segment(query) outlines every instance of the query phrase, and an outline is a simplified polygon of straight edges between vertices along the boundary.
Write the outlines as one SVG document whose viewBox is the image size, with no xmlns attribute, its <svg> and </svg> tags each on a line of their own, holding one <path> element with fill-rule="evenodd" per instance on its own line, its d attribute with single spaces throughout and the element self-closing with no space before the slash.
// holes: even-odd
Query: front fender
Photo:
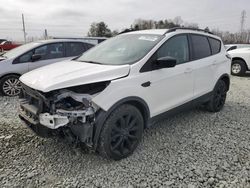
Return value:
<svg viewBox="0 0 250 188">
<path fill-rule="evenodd" d="M 138 97 L 127 97 L 117 102 L 107 111 L 105 111 L 101 109 L 97 112 L 96 117 L 95 123 L 95 128 L 93 140 L 94 148 L 96 150 L 98 145 L 99 137 L 103 126 L 106 120 L 109 116 L 113 110 L 114 110 L 121 105 L 126 103 L 130 103 L 135 105 L 142 113 L 144 120 L 144 126 L 145 128 L 148 127 L 148 122 L 150 115 L 150 113 L 149 108 L 144 100 Z"/>
</svg>

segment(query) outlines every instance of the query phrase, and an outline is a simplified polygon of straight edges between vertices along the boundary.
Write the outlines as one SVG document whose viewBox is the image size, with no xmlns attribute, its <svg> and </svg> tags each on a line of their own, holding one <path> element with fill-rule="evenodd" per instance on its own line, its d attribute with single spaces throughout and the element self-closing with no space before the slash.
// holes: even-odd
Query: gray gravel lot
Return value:
<svg viewBox="0 0 250 188">
<path fill-rule="evenodd" d="M 126 159 L 117 162 L 105 160 L 92 152 L 78 147 L 73 147 L 59 139 L 43 139 L 36 136 L 19 121 L 17 114 L 18 103 L 16 98 L 0 97 L 0 187 L 132 187 L 186 187 L 190 188 L 199 187 L 233 187 L 250 187 L 250 76 L 241 78 L 232 77 L 231 89 L 229 93 L 225 107 L 222 112 L 214 114 L 198 109 L 183 113 L 160 122 L 153 127 L 145 131 L 142 143 L 133 155 Z"/>
</svg>

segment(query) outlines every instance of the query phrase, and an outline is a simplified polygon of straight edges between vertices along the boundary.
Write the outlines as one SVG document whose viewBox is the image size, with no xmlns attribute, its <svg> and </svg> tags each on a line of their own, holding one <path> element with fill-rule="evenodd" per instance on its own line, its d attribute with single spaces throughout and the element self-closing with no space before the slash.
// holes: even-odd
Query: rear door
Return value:
<svg viewBox="0 0 250 188">
<path fill-rule="evenodd" d="M 62 61 L 69 58 L 65 57 L 64 43 L 61 42 L 57 43 L 46 44 L 34 49 L 33 52 L 33 54 L 37 54 L 41 55 L 41 59 L 37 61 L 33 62 L 29 62 L 28 67 L 29 65 L 29 71 L 33 70 L 40 67 L 51 64 L 57 62 Z"/>
<path fill-rule="evenodd" d="M 208 38 L 204 35 L 192 34 L 190 35 L 192 50 L 192 56 L 194 67 L 194 98 L 196 98 L 208 93 L 213 90 L 214 84 L 214 77 L 215 73 L 214 73 L 217 61 L 212 55 L 212 54 Z"/>
</svg>

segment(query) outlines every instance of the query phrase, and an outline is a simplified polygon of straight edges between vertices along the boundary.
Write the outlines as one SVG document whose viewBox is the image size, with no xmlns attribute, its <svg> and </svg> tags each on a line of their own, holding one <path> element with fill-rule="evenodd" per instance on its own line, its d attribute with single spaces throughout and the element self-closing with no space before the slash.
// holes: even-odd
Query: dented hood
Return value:
<svg viewBox="0 0 250 188">
<path fill-rule="evenodd" d="M 104 65 L 88 63 L 75 61 L 65 61 L 53 64 L 34 70 L 25 74 L 20 78 L 21 82 L 28 86 L 32 88 L 43 92 L 47 92 L 59 89 L 75 86 L 93 83 L 111 80 L 126 76 L 129 74 L 130 66 L 128 65 L 121 65 L 117 66 L 109 65 Z"/>
</svg>

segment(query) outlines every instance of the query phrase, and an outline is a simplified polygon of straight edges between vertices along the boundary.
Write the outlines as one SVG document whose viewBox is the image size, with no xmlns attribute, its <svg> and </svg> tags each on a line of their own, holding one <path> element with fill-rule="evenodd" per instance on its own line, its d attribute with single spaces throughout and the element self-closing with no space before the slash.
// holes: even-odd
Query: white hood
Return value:
<svg viewBox="0 0 250 188">
<path fill-rule="evenodd" d="M 129 74 L 130 69 L 130 65 L 121 65 L 117 66 L 109 65 L 103 65 L 87 63 L 74 61 L 65 61 L 53 64 L 34 70 L 23 75 L 20 79 L 24 84 L 32 88 L 43 92 L 47 92 L 68 87 L 81 85 L 93 83 L 98 82 L 111 80 L 126 76 Z"/>
<path fill-rule="evenodd" d="M 245 53 L 249 53 L 250 49 L 250 48 L 239 48 L 237 49 L 228 51 L 229 54 L 234 54 Z"/>
</svg>

